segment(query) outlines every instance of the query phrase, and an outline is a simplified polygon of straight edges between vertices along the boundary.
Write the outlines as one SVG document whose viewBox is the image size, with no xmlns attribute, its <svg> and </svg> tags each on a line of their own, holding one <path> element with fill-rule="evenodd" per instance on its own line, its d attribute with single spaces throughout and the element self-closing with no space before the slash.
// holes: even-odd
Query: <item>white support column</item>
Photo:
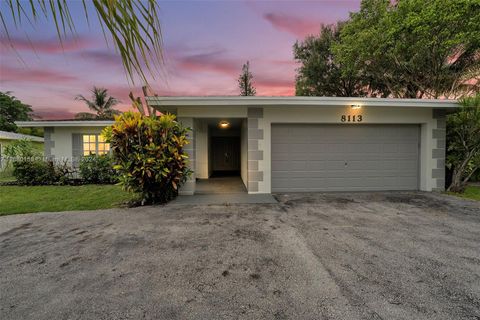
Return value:
<svg viewBox="0 0 480 320">
<path fill-rule="evenodd" d="M 194 121 L 193 117 L 179 117 L 177 121 L 181 122 L 184 127 L 188 127 L 192 130 L 188 134 L 188 139 L 190 143 L 184 147 L 184 151 L 188 154 L 189 158 L 188 164 L 190 168 L 193 172 L 186 182 L 182 185 L 179 191 L 179 195 L 193 195 L 195 192 L 196 181 L 195 166 L 196 161 L 195 160 L 195 134 Z"/>
</svg>

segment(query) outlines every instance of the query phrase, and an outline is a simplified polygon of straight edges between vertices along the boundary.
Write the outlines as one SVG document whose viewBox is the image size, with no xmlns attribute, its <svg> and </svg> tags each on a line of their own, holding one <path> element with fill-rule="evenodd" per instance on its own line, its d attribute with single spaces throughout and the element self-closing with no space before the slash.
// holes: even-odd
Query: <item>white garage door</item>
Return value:
<svg viewBox="0 0 480 320">
<path fill-rule="evenodd" d="M 272 192 L 336 191 L 409 190 L 417 190 L 419 178 L 419 125 L 340 125 L 296 124 L 272 124 L 271 138 L 272 178 Z"/>
</svg>

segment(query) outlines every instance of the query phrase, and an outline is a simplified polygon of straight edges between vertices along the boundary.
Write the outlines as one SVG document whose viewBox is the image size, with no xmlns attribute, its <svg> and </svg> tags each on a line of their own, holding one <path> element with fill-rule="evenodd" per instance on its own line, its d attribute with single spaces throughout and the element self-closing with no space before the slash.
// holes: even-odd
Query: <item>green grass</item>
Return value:
<svg viewBox="0 0 480 320">
<path fill-rule="evenodd" d="M 480 201 L 480 186 L 468 186 L 463 194 L 455 193 L 449 193 L 449 194 L 468 199 Z"/>
<path fill-rule="evenodd" d="M 23 213 L 64 211 L 77 210 L 90 210 L 111 208 L 120 206 L 127 201 L 132 200 L 134 196 L 122 190 L 120 186 L 112 185 L 84 185 L 80 186 L 0 186 L 0 216 L 3 215 Z"/>
</svg>

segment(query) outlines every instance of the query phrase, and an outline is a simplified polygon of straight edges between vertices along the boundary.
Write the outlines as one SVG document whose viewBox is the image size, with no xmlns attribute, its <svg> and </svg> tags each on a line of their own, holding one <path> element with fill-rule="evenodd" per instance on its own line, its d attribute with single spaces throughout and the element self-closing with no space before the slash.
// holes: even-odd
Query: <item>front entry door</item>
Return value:
<svg viewBox="0 0 480 320">
<path fill-rule="evenodd" d="M 211 137 L 212 145 L 212 171 L 230 171 L 232 172 L 240 170 L 240 139 L 237 137 Z"/>
</svg>

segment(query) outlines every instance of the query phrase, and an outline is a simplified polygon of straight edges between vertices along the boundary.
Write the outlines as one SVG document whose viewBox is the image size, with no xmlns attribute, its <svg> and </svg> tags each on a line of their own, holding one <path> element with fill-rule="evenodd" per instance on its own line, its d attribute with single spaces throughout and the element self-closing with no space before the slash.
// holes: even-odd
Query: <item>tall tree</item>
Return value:
<svg viewBox="0 0 480 320">
<path fill-rule="evenodd" d="M 31 106 L 23 103 L 11 94 L 11 92 L 0 92 L 0 130 L 5 131 L 17 132 L 17 127 L 14 121 L 25 121 L 32 120 L 31 113 L 32 115 L 32 110 Z"/>
<path fill-rule="evenodd" d="M 256 94 L 256 90 L 252 82 L 253 76 L 251 72 L 250 73 L 250 68 L 249 61 L 248 61 L 243 65 L 242 70 L 242 72 L 239 77 L 238 80 L 239 87 L 241 96 L 253 96 Z"/>
<path fill-rule="evenodd" d="M 352 73 L 346 72 L 342 72 L 342 67 L 335 58 L 332 51 L 332 46 L 340 40 L 340 33 L 343 23 L 339 23 L 336 25 L 322 25 L 319 36 L 309 36 L 301 42 L 296 42 L 293 47 L 294 59 L 302 65 L 297 69 L 296 82 L 296 96 L 361 96 L 366 94 L 361 78 Z"/>
<path fill-rule="evenodd" d="M 87 105 L 89 109 L 96 113 L 91 113 L 85 112 L 77 113 L 75 117 L 77 119 L 89 120 L 94 119 L 100 120 L 101 119 L 113 119 L 115 114 L 116 115 L 121 112 L 112 108 L 120 102 L 117 99 L 108 95 L 107 89 L 103 88 L 98 88 L 94 86 L 91 91 L 92 95 L 92 100 L 89 100 L 82 95 L 75 96 L 75 100 L 83 101 Z"/>
<path fill-rule="evenodd" d="M 452 175 L 451 179 L 451 183 L 447 190 L 455 192 L 463 192 L 469 180 L 480 168 L 480 92 L 475 96 L 465 98 L 461 100 L 461 107 L 454 113 L 447 116 L 447 150 L 446 165 Z"/>
<path fill-rule="evenodd" d="M 370 92 L 378 92 L 383 95 L 404 98 L 437 98 L 442 96 L 453 97 L 474 93 L 480 89 L 480 2 L 476 0 L 403 0 L 399 1 L 381 0 L 362 0 L 360 12 L 351 14 L 350 19 L 341 30 L 341 41 L 334 44 L 335 59 L 342 64 L 344 74 L 356 73 L 367 79 Z"/>
<path fill-rule="evenodd" d="M 84 15 L 76 11 L 74 17 L 81 17 L 90 23 L 91 8 L 93 10 L 108 43 L 111 41 L 114 45 L 116 51 L 120 53 L 124 69 L 132 82 L 135 82 L 135 76 L 139 76 L 140 80 L 147 83 L 145 68 L 152 77 L 155 70 L 163 61 L 161 26 L 158 17 L 159 6 L 156 0 L 81 0 Z M 6 17 L 10 16 L 14 23 L 14 27 L 18 28 L 23 24 L 34 24 L 42 18 L 54 21 L 60 43 L 69 35 L 75 35 L 75 20 L 71 13 L 72 0 L 1 0 L 0 20 L 8 39 L 11 26 L 7 26 Z M 13 48 L 14 43 L 10 42 Z M 110 39 L 106 38 L 110 34 Z"/>
</svg>

